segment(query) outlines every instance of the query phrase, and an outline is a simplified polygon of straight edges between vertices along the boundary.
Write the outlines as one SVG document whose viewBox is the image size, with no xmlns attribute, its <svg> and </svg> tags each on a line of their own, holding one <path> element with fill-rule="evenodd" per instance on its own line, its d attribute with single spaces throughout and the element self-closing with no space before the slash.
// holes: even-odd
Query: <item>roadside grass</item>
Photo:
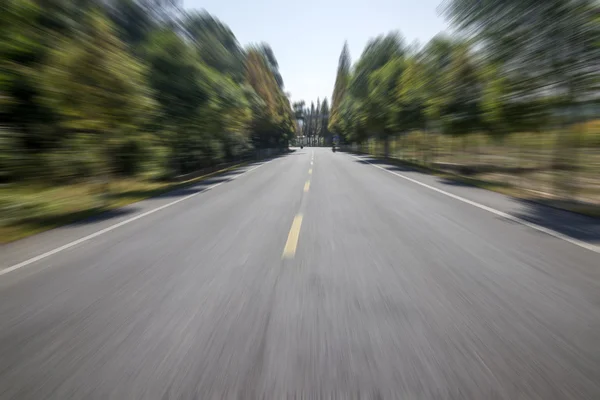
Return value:
<svg viewBox="0 0 600 400">
<path fill-rule="evenodd" d="M 600 204 L 583 202 L 574 200 L 557 198 L 542 197 L 540 192 L 520 186 L 509 181 L 488 180 L 476 177 L 461 175 L 426 165 L 416 160 L 407 160 L 394 157 L 385 159 L 388 163 L 399 166 L 403 166 L 439 177 L 445 181 L 467 185 L 493 191 L 523 200 L 534 202 L 555 208 L 593 217 L 600 218 Z M 596 196 L 600 198 L 600 193 L 593 190 L 588 190 L 591 196 Z M 374 154 L 370 154 L 376 157 L 381 157 L 380 155 Z"/>
<path fill-rule="evenodd" d="M 99 195 L 99 185 L 89 182 L 76 184 L 56 186 L 37 184 L 16 183 L 0 186 L 0 243 L 6 243 L 20 239 L 51 229 L 102 214 L 108 211 L 117 210 L 125 206 L 166 192 L 198 182 L 218 174 L 241 167 L 248 162 L 234 165 L 187 181 L 174 183 L 170 182 L 161 182 L 149 176 L 138 179 L 118 179 L 111 182 L 108 196 Z"/>
<path fill-rule="evenodd" d="M 568 131 L 549 130 L 541 132 L 530 132 L 516 133 L 503 137 L 491 137 L 485 134 L 477 133 L 467 135 L 451 136 L 415 131 L 393 137 L 390 142 L 390 157 L 387 161 L 400 162 L 443 177 L 447 180 L 475 186 L 558 208 L 596 217 L 600 216 L 600 119 L 571 126 Z M 360 145 L 360 151 L 381 158 L 384 153 L 383 141 L 372 138 Z"/>
</svg>

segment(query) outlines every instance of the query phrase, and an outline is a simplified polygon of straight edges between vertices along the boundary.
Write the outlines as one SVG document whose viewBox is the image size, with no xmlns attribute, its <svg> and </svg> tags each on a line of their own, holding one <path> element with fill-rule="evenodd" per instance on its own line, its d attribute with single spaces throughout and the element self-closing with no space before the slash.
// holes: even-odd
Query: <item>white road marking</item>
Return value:
<svg viewBox="0 0 600 400">
<path fill-rule="evenodd" d="M 76 240 L 54 249 L 4 269 L 0 270 L 0 276 L 21 268 L 51 256 L 65 250 L 87 241 L 114 230 L 120 227 L 157 212 L 194 197 L 200 194 L 215 188 L 227 182 L 235 179 L 242 175 L 244 175 L 274 160 L 270 160 L 259 165 L 237 175 L 228 180 L 217 183 L 199 191 L 154 209 L 148 211 L 116 224 L 110 226 L 106 228 Z"/>
<path fill-rule="evenodd" d="M 373 163 L 366 159 L 352 155 L 353 158 L 368 162 L 371 165 L 382 170 L 419 185 L 457 200 L 473 206 L 509 220 L 547 234 L 554 237 L 594 252 L 600 253 L 600 247 L 574 238 L 556 231 L 522 219 L 501 211 L 451 193 L 424 183 L 387 169 Z"/>
</svg>

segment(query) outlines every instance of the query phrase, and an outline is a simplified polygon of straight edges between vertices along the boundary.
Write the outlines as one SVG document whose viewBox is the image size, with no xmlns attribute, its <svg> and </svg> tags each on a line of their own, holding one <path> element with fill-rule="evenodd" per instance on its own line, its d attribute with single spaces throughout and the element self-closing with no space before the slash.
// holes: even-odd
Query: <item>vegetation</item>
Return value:
<svg viewBox="0 0 600 400">
<path fill-rule="evenodd" d="M 327 98 L 324 98 L 322 102 L 318 98 L 316 105 L 312 102 L 310 108 L 306 107 L 304 101 L 295 102 L 293 106 L 294 112 L 294 116 L 299 123 L 299 128 L 298 130 L 301 144 L 312 146 L 328 146 L 332 144 L 333 136 L 329 130 L 330 110 Z"/>
<path fill-rule="evenodd" d="M 227 26 L 205 12 L 184 12 L 173 0 L 50 0 L 5 0 L 0 15 L 0 203 L 0 227 L 16 224 L 25 216 L 14 210 L 22 210 L 23 199 L 18 195 L 26 184 L 40 194 L 78 185 L 103 194 L 107 206 L 114 205 L 107 190 L 124 180 L 137 181 L 177 176 L 220 163 L 238 160 L 264 148 L 286 148 L 296 129 L 293 112 L 283 89 L 283 82 L 273 50 L 265 43 L 243 49 Z"/>
<path fill-rule="evenodd" d="M 469 169 L 490 171 L 490 164 L 505 172 L 525 174 L 527 169 L 514 169 L 531 163 L 530 153 L 537 147 L 536 173 L 544 176 L 544 192 L 560 197 L 581 198 L 580 193 L 600 183 L 590 184 L 590 174 L 600 175 L 596 124 L 586 123 L 600 115 L 600 25 L 598 21 L 600 10 L 594 0 L 502 1 L 452 0 L 443 4 L 445 14 L 459 32 L 453 37 L 439 35 L 421 48 L 406 47 L 398 33 L 392 33 L 372 39 L 352 67 L 346 43 L 340 57 L 329 129 L 342 137 L 346 143 L 354 143 L 372 150 L 376 147 L 380 155 L 408 158 L 430 166 L 433 162 L 470 163 Z"/>
<path fill-rule="evenodd" d="M 331 104 L 327 99 L 290 104 L 274 52 L 266 42 L 242 48 L 227 25 L 205 12 L 183 11 L 176 0 L 4 0 L 0 19 L 0 232 L 19 230 L 37 196 L 72 205 L 59 212 L 69 216 L 123 204 L 113 200 L 123 181 L 145 193 L 165 189 L 164 180 L 246 157 L 265 148 L 286 148 L 293 139 L 312 146 L 331 145 L 334 135 L 380 155 L 400 157 L 429 166 L 453 165 L 484 178 L 531 188 L 556 197 L 600 201 L 600 145 L 597 120 L 600 109 L 600 11 L 595 0 L 503 0 L 499 1 L 449 0 L 442 9 L 459 33 L 453 37 L 439 35 L 422 47 L 408 46 L 396 31 L 372 39 L 353 65 L 346 43 L 341 51 Z M 66 201 L 61 190 L 81 199 Z M 41 220 L 49 215 L 43 206 L 38 213 Z"/>
</svg>

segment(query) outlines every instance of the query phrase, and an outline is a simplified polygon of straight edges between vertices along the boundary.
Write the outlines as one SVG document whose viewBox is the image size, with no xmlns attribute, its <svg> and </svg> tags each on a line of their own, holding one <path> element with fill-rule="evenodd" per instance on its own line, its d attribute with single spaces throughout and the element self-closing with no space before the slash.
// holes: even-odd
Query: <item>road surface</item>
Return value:
<svg viewBox="0 0 600 400">
<path fill-rule="evenodd" d="M 498 194 L 444 182 L 437 178 L 324 149 L 305 149 L 92 219 L 0 247 L 0 399 L 281 399 L 285 398 L 440 399 L 600 399 L 600 265 L 598 221 L 564 214 L 532 204 L 519 203 Z"/>
</svg>

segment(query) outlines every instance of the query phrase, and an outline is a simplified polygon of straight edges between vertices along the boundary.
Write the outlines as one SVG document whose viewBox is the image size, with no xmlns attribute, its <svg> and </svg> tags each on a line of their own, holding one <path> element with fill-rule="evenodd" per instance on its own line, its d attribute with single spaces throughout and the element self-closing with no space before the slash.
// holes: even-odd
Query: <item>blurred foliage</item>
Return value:
<svg viewBox="0 0 600 400">
<path fill-rule="evenodd" d="M 552 164 L 558 174 L 565 170 L 564 178 L 568 179 L 581 163 L 577 149 L 585 143 L 595 143 L 588 132 L 583 136 L 575 125 L 598 118 L 600 110 L 600 8 L 596 0 L 447 0 L 441 8 L 456 30 L 453 36 L 438 35 L 424 46 L 406 46 L 399 34 L 394 32 L 370 40 L 356 63 L 351 66 L 347 43 L 342 49 L 333 94 L 332 116 L 329 125 L 331 131 L 342 136 L 346 142 L 364 143 L 375 140 L 383 146 L 382 155 L 390 155 L 390 142 L 395 137 L 405 137 L 416 131 L 422 132 L 428 139 L 418 143 L 428 163 L 434 159 L 436 143 L 443 136 L 467 142 L 471 136 L 483 134 L 499 143 L 514 135 L 529 132 L 552 137 L 554 160 Z"/>
<path fill-rule="evenodd" d="M 330 109 L 328 99 L 324 97 L 323 101 L 317 98 L 317 103 L 311 102 L 310 107 L 306 107 L 305 101 L 299 101 L 293 104 L 295 117 L 301 126 L 297 130 L 301 135 L 300 140 L 296 145 L 323 146 L 329 146 L 333 144 L 333 136 L 329 129 L 330 123 Z"/>
<path fill-rule="evenodd" d="M 183 12 L 178 2 L 171 0 L 4 0 L 0 8 L 0 180 L 6 182 L 22 181 L 69 182 L 92 177 L 141 174 L 158 160 L 164 175 L 177 175 L 210 165 L 246 156 L 254 148 L 286 146 L 296 127 L 289 101 L 283 91 L 283 82 L 273 50 L 265 43 L 244 51 L 227 25 L 204 12 Z"/>
<path fill-rule="evenodd" d="M 340 110 L 342 102 L 345 97 L 348 85 L 348 81 L 350 76 L 351 62 L 350 56 L 347 43 L 345 43 L 339 58 L 338 67 L 332 98 L 331 113 L 329 121 L 328 129 L 335 132 L 343 131 L 342 124 L 343 117 L 342 119 L 340 115 Z"/>
</svg>

